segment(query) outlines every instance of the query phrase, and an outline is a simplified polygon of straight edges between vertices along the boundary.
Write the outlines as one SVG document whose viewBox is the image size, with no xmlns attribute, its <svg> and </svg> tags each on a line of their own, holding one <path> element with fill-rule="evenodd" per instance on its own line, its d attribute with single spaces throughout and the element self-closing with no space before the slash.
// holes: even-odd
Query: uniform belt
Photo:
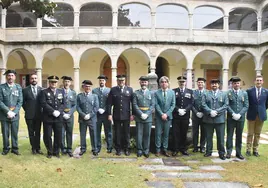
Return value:
<svg viewBox="0 0 268 188">
<path fill-rule="evenodd" d="M 140 110 L 149 110 L 149 107 L 139 107 Z"/>
<path fill-rule="evenodd" d="M 66 113 L 70 111 L 70 108 L 66 108 L 65 107 L 64 112 L 66 112 Z"/>
<path fill-rule="evenodd" d="M 15 106 L 11 106 L 10 108 L 9 106 L 9 110 L 13 111 L 15 108 Z"/>
</svg>

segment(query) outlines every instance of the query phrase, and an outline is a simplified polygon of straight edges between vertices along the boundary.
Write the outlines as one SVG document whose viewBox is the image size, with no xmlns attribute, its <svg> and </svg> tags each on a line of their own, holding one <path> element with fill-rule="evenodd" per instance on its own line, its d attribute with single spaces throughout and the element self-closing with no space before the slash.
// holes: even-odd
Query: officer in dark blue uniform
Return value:
<svg viewBox="0 0 268 188">
<path fill-rule="evenodd" d="M 179 88 L 174 89 L 176 100 L 176 104 L 175 108 L 173 112 L 173 119 L 172 123 L 174 144 L 175 146 L 174 151 L 172 155 L 175 156 L 177 155 L 179 151 L 184 155 L 188 155 L 186 142 L 187 138 L 187 133 L 189 125 L 190 112 L 193 104 L 193 94 L 192 90 L 186 88 L 186 77 L 180 76 L 177 79 L 179 83 Z"/>
<path fill-rule="evenodd" d="M 101 75 L 98 77 L 99 81 L 99 85 L 100 87 L 93 89 L 92 93 L 96 94 L 98 96 L 99 102 L 99 109 L 97 115 L 97 144 L 98 152 L 100 152 L 101 148 L 101 135 L 102 125 L 104 126 L 105 138 L 107 145 L 107 153 L 111 153 L 112 151 L 112 126 L 111 121 L 108 120 L 108 113 L 107 102 L 108 96 L 110 92 L 110 88 L 109 88 L 105 86 L 107 78 L 107 76 L 103 75 Z"/>
<path fill-rule="evenodd" d="M 45 145 L 47 149 L 47 157 L 50 158 L 54 155 L 58 158 L 60 157 L 59 152 L 62 140 L 62 134 L 63 116 L 64 112 L 65 100 L 62 90 L 63 89 L 57 89 L 57 85 L 59 78 L 56 76 L 49 76 L 48 78 L 49 82 L 49 86 L 48 88 L 41 91 L 40 96 L 40 103 L 43 108 L 44 140 Z M 54 143 L 52 143 L 52 138 L 51 140 L 52 133 L 52 129 L 54 133 Z"/>
<path fill-rule="evenodd" d="M 116 155 L 121 155 L 121 150 L 124 149 L 125 155 L 128 156 L 130 155 L 129 146 L 130 148 L 130 142 L 129 144 L 130 136 L 130 122 L 134 119 L 132 115 L 131 108 L 133 97 L 133 90 L 132 88 L 125 85 L 125 80 L 126 76 L 124 75 L 117 75 L 117 80 L 118 86 L 112 87 L 108 97 L 108 108 L 109 120 L 114 122 L 115 135 L 114 136 L 115 143 Z M 113 108 L 113 116 L 112 113 L 112 106 Z"/>
</svg>

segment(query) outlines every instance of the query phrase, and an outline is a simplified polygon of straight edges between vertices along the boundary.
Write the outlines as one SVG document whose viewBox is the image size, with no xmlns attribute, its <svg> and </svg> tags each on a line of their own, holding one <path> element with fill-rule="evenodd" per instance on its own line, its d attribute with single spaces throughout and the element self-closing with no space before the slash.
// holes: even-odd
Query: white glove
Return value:
<svg viewBox="0 0 268 188">
<path fill-rule="evenodd" d="M 98 112 L 101 114 L 102 114 L 106 111 L 104 109 L 100 108 L 99 108 Z"/>
<path fill-rule="evenodd" d="M 12 111 L 8 111 L 7 115 L 9 119 L 10 117 L 11 119 L 15 117 L 15 116 L 17 114 Z"/>
<path fill-rule="evenodd" d="M 202 118 L 203 117 L 203 113 L 201 112 L 197 112 L 196 115 L 198 118 Z"/>
<path fill-rule="evenodd" d="M 85 115 L 84 120 L 89 120 L 90 118 L 90 114 L 86 114 L 88 115 Z"/>
<path fill-rule="evenodd" d="M 179 109 L 178 111 L 180 116 L 182 116 L 186 114 L 186 110 L 184 109 Z"/>
<path fill-rule="evenodd" d="M 60 112 L 58 110 L 54 110 L 53 115 L 54 117 L 58 117 L 60 114 Z"/>
<path fill-rule="evenodd" d="M 64 114 L 63 117 L 66 121 L 67 120 L 70 118 L 70 115 L 68 114 Z"/>
<path fill-rule="evenodd" d="M 238 120 L 242 117 L 240 116 L 242 115 L 238 114 L 233 113 L 232 116 L 233 119 L 237 121 Z"/>
<path fill-rule="evenodd" d="M 148 115 L 143 113 L 141 116 L 141 119 L 146 120 L 148 117 Z"/>
<path fill-rule="evenodd" d="M 216 117 L 217 115 L 217 111 L 213 110 L 210 112 L 211 117 Z"/>
</svg>

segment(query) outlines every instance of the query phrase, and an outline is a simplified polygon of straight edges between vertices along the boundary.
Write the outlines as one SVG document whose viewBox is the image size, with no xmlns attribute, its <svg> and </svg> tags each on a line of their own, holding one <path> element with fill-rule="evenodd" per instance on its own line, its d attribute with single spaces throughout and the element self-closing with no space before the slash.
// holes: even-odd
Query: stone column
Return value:
<svg viewBox="0 0 268 188">
<path fill-rule="evenodd" d="M 2 9 L 2 11 L 1 15 L 2 13 L 1 17 L 1 21 L 2 25 L 1 23 L 1 28 L 5 29 L 6 27 L 6 21 L 7 9 Z"/>
<path fill-rule="evenodd" d="M 258 17 L 257 18 L 257 31 L 260 32 L 262 31 L 262 17 L 260 16 Z"/>
<path fill-rule="evenodd" d="M 78 94 L 80 91 L 80 84 L 81 86 L 80 81 L 80 69 L 78 67 L 74 67 L 74 79 L 73 83 L 74 87 L 74 89 Z"/>
<path fill-rule="evenodd" d="M 117 77 L 116 79 L 117 73 L 117 67 L 111 67 L 111 74 L 112 84 L 111 82 L 112 86 L 113 87 L 117 85 Z"/>
<path fill-rule="evenodd" d="M 42 19 L 41 18 L 37 18 L 37 37 L 40 41 L 42 37 Z"/>
<path fill-rule="evenodd" d="M 118 12 L 113 12 L 113 16 L 112 14 L 113 18 L 112 24 L 113 32 L 113 38 L 116 39 L 117 38 L 117 34 L 118 20 Z"/>
<path fill-rule="evenodd" d="M 79 21 L 80 13 L 81 12 L 77 11 L 75 12 L 74 13 L 74 34 L 73 39 L 78 40 L 79 38 Z"/>
<path fill-rule="evenodd" d="M 230 70 L 226 69 L 223 69 L 222 76 L 222 83 L 223 81 L 222 85 L 222 89 L 223 91 L 227 91 L 228 89 L 228 80 L 229 82 L 228 75 L 228 71 Z"/>
<path fill-rule="evenodd" d="M 155 29 L 156 20 L 155 16 L 156 12 L 151 12 L 151 34 L 152 40 L 156 40 L 156 36 Z"/>
<path fill-rule="evenodd" d="M 35 69 L 37 76 L 38 80 L 38 84 L 41 88 L 42 86 L 42 68 L 36 68 L 36 71 Z"/>
<path fill-rule="evenodd" d="M 225 34 L 225 42 L 228 42 L 229 34 L 229 17 L 230 16 L 226 15 L 224 17 L 224 22 L 223 27 Z"/>
<path fill-rule="evenodd" d="M 1 78 L 0 82 L 1 84 L 6 83 L 6 78 L 4 74 L 6 70 L 6 68 L 0 68 L 0 75 L 1 73 L 0 80 Z"/>
<path fill-rule="evenodd" d="M 192 69 L 187 69 L 187 73 L 186 74 L 187 80 L 186 87 L 190 89 L 192 89 Z"/>
<path fill-rule="evenodd" d="M 194 40 L 193 37 L 193 13 L 189 13 L 188 15 L 189 19 L 189 32 L 188 41 L 193 41 Z"/>
</svg>

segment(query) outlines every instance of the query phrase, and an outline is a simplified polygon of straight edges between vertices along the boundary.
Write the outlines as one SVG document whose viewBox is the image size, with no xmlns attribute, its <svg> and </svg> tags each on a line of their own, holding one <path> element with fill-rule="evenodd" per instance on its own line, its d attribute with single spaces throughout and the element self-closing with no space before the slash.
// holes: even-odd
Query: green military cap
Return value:
<svg viewBox="0 0 268 188">
<path fill-rule="evenodd" d="M 84 85 L 93 85 L 93 83 L 89 80 L 85 80 L 81 83 Z"/>
<path fill-rule="evenodd" d="M 7 74 L 13 73 L 15 76 L 17 74 L 15 70 L 8 70 L 2 75 L 9 75 Z"/>
<path fill-rule="evenodd" d="M 127 75 L 118 75 L 116 76 L 118 80 L 125 80 L 126 76 Z"/>
<path fill-rule="evenodd" d="M 181 82 L 185 82 L 187 79 L 187 78 L 183 76 L 179 76 L 178 78 L 177 76 L 177 80 Z"/>
<path fill-rule="evenodd" d="M 100 75 L 100 77 L 99 75 L 97 79 L 103 79 L 108 80 L 108 77 L 105 75 Z"/>
<path fill-rule="evenodd" d="M 238 77 L 233 77 L 232 79 L 231 77 L 231 82 L 240 82 L 242 80 Z"/>
<path fill-rule="evenodd" d="M 141 81 L 149 81 L 149 78 L 146 76 L 142 76 L 138 79 Z"/>
<path fill-rule="evenodd" d="M 199 78 L 198 77 L 197 82 L 199 81 L 203 81 L 206 82 L 206 79 L 204 78 Z"/>
<path fill-rule="evenodd" d="M 53 76 L 49 76 L 47 79 L 50 81 L 48 82 L 58 82 L 59 79 L 60 78 L 54 75 Z"/>
<path fill-rule="evenodd" d="M 68 76 L 63 76 L 60 78 L 64 80 L 68 80 L 72 81 L 72 78 Z"/>
<path fill-rule="evenodd" d="M 211 79 L 210 81 L 211 85 L 212 83 L 216 83 L 220 84 L 221 83 L 219 79 Z"/>
</svg>

